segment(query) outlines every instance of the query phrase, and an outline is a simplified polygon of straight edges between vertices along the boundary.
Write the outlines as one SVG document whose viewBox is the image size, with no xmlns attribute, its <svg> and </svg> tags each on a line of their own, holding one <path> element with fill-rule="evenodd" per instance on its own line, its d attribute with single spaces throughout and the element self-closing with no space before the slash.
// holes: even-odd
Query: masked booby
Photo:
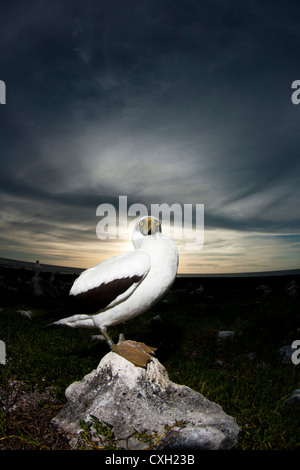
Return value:
<svg viewBox="0 0 300 470">
<path fill-rule="evenodd" d="M 147 216 L 140 219 L 135 226 L 132 236 L 132 242 L 135 249 L 131 252 L 110 258 L 93 267 L 82 272 L 80 276 L 76 279 L 69 293 L 78 305 L 82 313 L 58 320 L 52 325 L 63 325 L 71 327 L 94 327 L 99 329 L 111 350 L 138 366 L 144 367 L 156 349 L 135 341 L 121 339 L 116 345 L 107 332 L 108 327 L 122 323 L 141 314 L 149 309 L 162 298 L 174 282 L 176 276 L 178 263 L 178 252 L 175 242 L 169 237 L 162 233 L 160 221 L 156 218 Z"/>
</svg>

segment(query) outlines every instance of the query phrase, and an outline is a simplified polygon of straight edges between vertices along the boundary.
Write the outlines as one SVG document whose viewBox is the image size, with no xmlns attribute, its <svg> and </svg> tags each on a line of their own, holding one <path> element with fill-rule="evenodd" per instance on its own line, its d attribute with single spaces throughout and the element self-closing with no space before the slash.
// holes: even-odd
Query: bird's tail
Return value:
<svg viewBox="0 0 300 470">
<path fill-rule="evenodd" d="M 95 326 L 91 316 L 90 315 L 82 314 L 78 314 L 76 315 L 70 316 L 51 323 L 44 328 L 47 329 L 54 329 L 58 327 L 65 326 L 73 328 L 95 328 Z"/>
</svg>

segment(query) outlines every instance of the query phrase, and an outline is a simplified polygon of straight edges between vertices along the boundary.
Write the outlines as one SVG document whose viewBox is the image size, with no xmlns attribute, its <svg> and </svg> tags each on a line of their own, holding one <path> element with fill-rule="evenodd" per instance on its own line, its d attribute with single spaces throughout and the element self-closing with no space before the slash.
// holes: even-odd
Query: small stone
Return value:
<svg viewBox="0 0 300 470">
<path fill-rule="evenodd" d="M 295 347 L 294 349 L 291 345 L 288 345 L 284 346 L 279 349 L 279 353 L 282 363 L 285 364 L 290 365 L 288 364 L 293 364 L 292 360 L 292 356 L 293 352 L 298 348 Z"/>
<path fill-rule="evenodd" d="M 220 366 L 221 367 L 225 366 L 224 365 L 224 361 L 220 360 L 216 360 L 216 365 Z"/>
<path fill-rule="evenodd" d="M 32 319 L 32 315 L 33 315 L 31 311 L 18 310 L 17 313 L 18 313 L 25 317 L 29 319 Z"/>
<path fill-rule="evenodd" d="M 234 333 L 233 331 L 226 330 L 218 332 L 217 337 L 217 339 L 218 343 L 222 343 L 233 342 L 234 338 Z"/>
<path fill-rule="evenodd" d="M 296 389 L 290 397 L 286 399 L 286 405 L 289 406 L 300 405 L 300 389 Z"/>
<path fill-rule="evenodd" d="M 102 335 L 91 335 L 92 342 L 93 341 L 99 341 L 104 342 L 105 340 L 104 336 Z"/>
<path fill-rule="evenodd" d="M 251 360 L 251 361 L 255 359 L 256 357 L 256 353 L 254 352 L 250 352 L 246 354 L 247 359 Z"/>
<path fill-rule="evenodd" d="M 267 285 L 261 285 L 257 287 L 257 290 L 262 292 L 266 295 L 270 295 L 268 294 L 272 293 L 272 289 Z"/>
</svg>

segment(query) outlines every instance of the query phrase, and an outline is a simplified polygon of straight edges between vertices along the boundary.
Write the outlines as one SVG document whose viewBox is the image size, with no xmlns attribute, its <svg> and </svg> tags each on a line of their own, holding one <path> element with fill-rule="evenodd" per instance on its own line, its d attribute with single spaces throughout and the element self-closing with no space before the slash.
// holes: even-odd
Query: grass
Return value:
<svg viewBox="0 0 300 470">
<path fill-rule="evenodd" d="M 299 409 L 285 406 L 285 401 L 299 385 L 300 366 L 284 365 L 280 360 L 278 351 L 280 347 L 299 339 L 300 297 L 288 297 L 284 285 L 292 279 L 274 277 L 269 279 L 247 278 L 207 278 L 196 280 L 196 288 L 202 283 L 206 292 L 204 296 L 189 293 L 193 290 L 192 279 L 177 279 L 175 287 L 182 292 L 174 290 L 166 298 L 167 302 L 161 302 L 150 311 L 121 326 L 126 338 L 141 341 L 158 348 L 156 356 L 166 368 L 172 381 L 189 386 L 221 406 L 225 412 L 235 417 L 241 429 L 236 449 L 242 450 L 267 449 L 299 449 L 300 439 Z M 68 385 L 96 368 L 100 360 L 108 351 L 106 343 L 91 341 L 91 334 L 96 334 L 95 330 L 60 329 L 52 330 L 43 329 L 51 320 L 55 311 L 63 305 L 64 297 L 43 299 L 28 298 L 21 289 L 17 291 L 3 291 L 0 318 L 0 339 L 6 342 L 7 362 L 5 366 L 0 365 L 0 396 L 9 397 L 14 380 L 30 391 L 38 390 L 42 397 L 43 391 L 51 389 L 54 397 L 39 400 L 35 409 L 35 420 L 45 417 L 43 424 L 47 432 L 40 436 L 28 415 L 26 420 L 16 413 L 0 406 L 0 448 L 46 448 L 50 449 L 68 448 L 63 436 L 58 436 L 48 423 L 65 402 L 64 392 Z M 234 342 L 220 345 L 216 340 L 216 333 L 221 330 L 232 330 L 236 333 Z M 273 292 L 266 296 L 255 288 L 261 283 L 269 284 Z M 20 309 L 33 311 L 33 316 L 31 320 L 15 312 Z M 150 319 L 159 314 L 164 322 L 158 324 Z M 118 332 L 112 329 L 112 335 L 116 340 Z M 249 357 L 249 353 L 255 353 L 254 359 Z"/>
</svg>

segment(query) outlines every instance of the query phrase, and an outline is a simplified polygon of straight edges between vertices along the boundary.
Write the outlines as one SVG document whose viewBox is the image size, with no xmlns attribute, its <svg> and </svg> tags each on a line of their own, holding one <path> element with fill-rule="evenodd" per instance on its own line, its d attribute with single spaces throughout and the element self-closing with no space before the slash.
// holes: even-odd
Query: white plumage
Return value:
<svg viewBox="0 0 300 470">
<path fill-rule="evenodd" d="M 161 233 L 161 225 L 157 218 L 151 217 L 144 217 L 138 221 L 133 232 L 132 239 L 135 250 L 131 252 L 111 258 L 90 269 L 85 270 L 75 281 L 70 291 L 70 295 L 81 304 L 83 309 L 82 313 L 58 320 L 55 324 L 73 327 L 95 327 L 100 329 L 112 350 L 131 360 L 124 353 L 125 343 L 129 343 L 132 350 L 132 342 L 121 342 L 122 353 L 118 350 L 119 343 L 115 346 L 106 332 L 106 328 L 126 321 L 144 312 L 160 300 L 174 282 L 177 273 L 178 259 L 177 247 L 172 239 Z M 140 348 L 141 343 L 135 343 Z"/>
</svg>

